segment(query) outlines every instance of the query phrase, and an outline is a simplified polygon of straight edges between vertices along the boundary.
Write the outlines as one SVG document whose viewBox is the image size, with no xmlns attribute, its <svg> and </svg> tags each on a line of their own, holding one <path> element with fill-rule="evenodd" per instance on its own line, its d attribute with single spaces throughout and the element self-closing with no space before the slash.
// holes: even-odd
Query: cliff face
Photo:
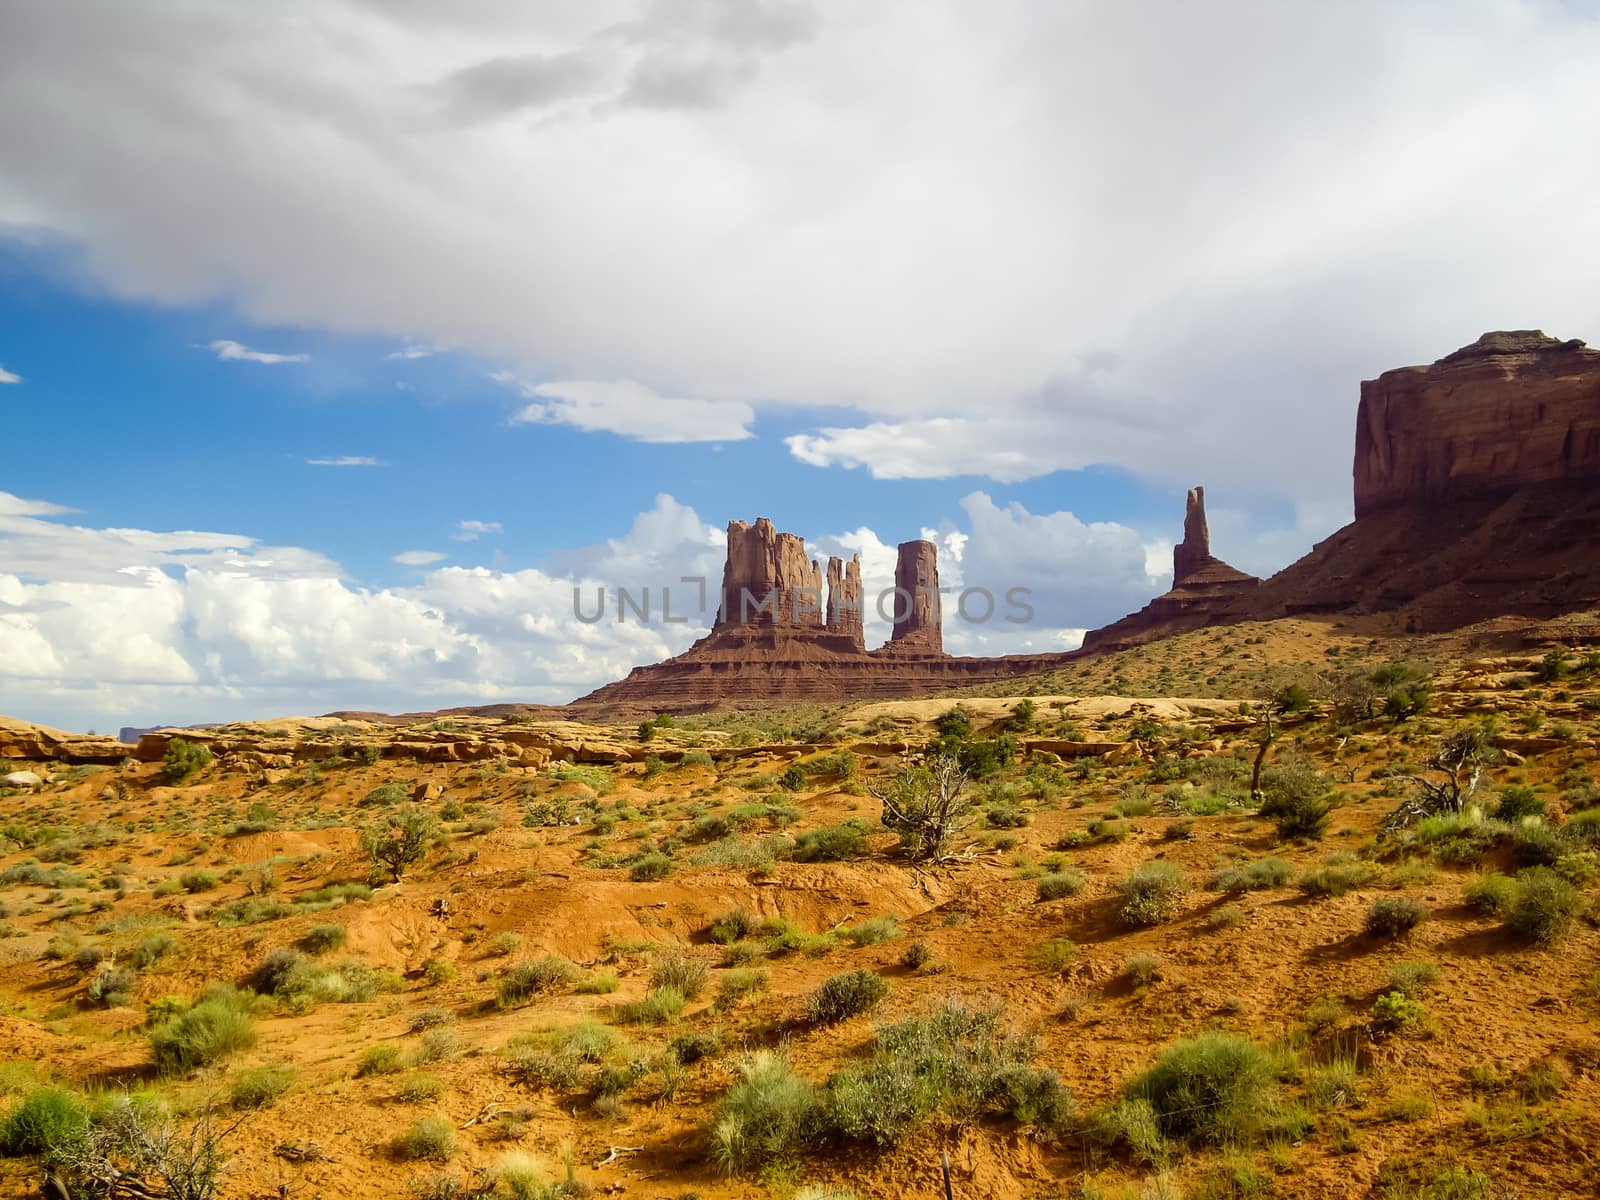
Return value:
<svg viewBox="0 0 1600 1200">
<path fill-rule="evenodd" d="M 1485 333 L 1478 341 L 1427 366 L 1401 368 L 1362 383 L 1354 464 L 1355 512 L 1357 519 L 1402 506 L 1435 505 L 1502 495 L 1521 486 L 1600 478 L 1600 353 L 1577 341 L 1562 341 L 1537 331 Z"/>
</svg>

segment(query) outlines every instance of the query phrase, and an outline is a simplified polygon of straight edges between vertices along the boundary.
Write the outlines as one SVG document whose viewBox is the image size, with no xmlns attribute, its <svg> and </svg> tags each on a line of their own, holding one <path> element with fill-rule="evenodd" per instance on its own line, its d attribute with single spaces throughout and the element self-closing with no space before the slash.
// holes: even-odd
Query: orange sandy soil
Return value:
<svg viewBox="0 0 1600 1200">
<path fill-rule="evenodd" d="M 1183 1150 L 1162 1173 L 1095 1147 L 1076 1129 L 1054 1139 L 999 1118 L 958 1126 L 936 1119 L 894 1151 L 815 1147 L 786 1178 L 725 1177 L 706 1159 L 705 1129 L 743 1051 L 783 1043 L 797 1072 L 819 1083 L 843 1060 L 869 1052 L 874 1022 L 911 1016 L 947 994 L 1001 998 L 1014 1026 L 1037 1034 L 1040 1065 L 1057 1069 L 1085 1114 L 1183 1035 L 1215 1028 L 1306 1045 L 1305 1011 L 1326 996 L 1344 1002 L 1343 1040 L 1363 1065 L 1357 1093 L 1311 1113 L 1314 1127 L 1300 1142 L 1247 1148 L 1280 1197 L 1387 1197 L 1392 1179 L 1424 1179 L 1429 1163 L 1468 1163 L 1521 1197 L 1594 1196 L 1600 1142 L 1600 931 L 1587 921 L 1554 950 L 1530 949 L 1461 901 L 1473 871 L 1441 866 L 1402 886 L 1386 861 L 1375 881 L 1341 898 L 1312 901 L 1291 886 L 1226 898 L 1205 888 L 1221 854 L 1280 855 L 1300 867 L 1369 845 L 1400 792 L 1381 797 L 1373 768 L 1421 759 L 1434 736 L 1470 714 L 1498 711 L 1508 728 L 1532 710 L 1573 724 L 1574 737 L 1493 771 L 1491 785 L 1531 784 L 1561 819 L 1561 788 L 1595 774 L 1596 712 L 1578 703 L 1600 680 L 1575 681 L 1565 702 L 1550 688 L 1506 690 L 1524 661 L 1447 671 L 1430 714 L 1397 727 L 1369 722 L 1343 747 L 1326 716 L 1289 730 L 1274 754 L 1301 751 L 1339 780 L 1344 801 L 1321 844 L 1280 845 L 1268 820 L 1229 813 L 1195 818 L 1190 840 L 1163 837 L 1175 816 L 1136 816 L 1129 838 L 1061 851 L 1090 881 L 1080 896 L 1040 904 L 1028 868 L 1150 776 L 1152 763 L 1064 765 L 1065 784 L 1054 798 L 1025 800 L 1026 828 L 971 832 L 961 862 L 914 870 L 880 831 L 866 860 L 810 865 L 779 861 L 768 875 L 688 864 L 705 843 L 688 842 L 664 881 L 631 883 L 626 869 L 585 866 L 584 844 L 601 837 L 606 854 L 625 854 L 655 821 L 657 838 L 689 825 L 688 804 L 713 812 L 767 796 L 739 785 L 793 757 L 799 747 L 724 769 L 679 766 L 645 779 L 640 764 L 605 769 L 617 785 L 598 804 L 640 810 L 604 836 L 593 827 L 525 828 L 526 805 L 560 792 L 581 801 L 591 790 L 546 771 L 492 764 L 337 766 L 271 783 L 214 764 L 184 787 L 163 786 L 157 765 L 57 772 L 40 793 L 0 793 L 0 823 L 108 828 L 107 841 L 68 864 L 91 888 L 0 887 L 6 937 L 0 940 L 0 1052 L 14 1093 L 28 1071 L 84 1089 L 155 1088 L 182 1108 L 222 1094 L 241 1067 L 292 1062 L 299 1074 L 287 1095 L 250 1116 L 233 1136 L 223 1196 L 403 1196 L 411 1179 L 493 1165 L 507 1151 L 529 1152 L 601 1193 L 645 1198 L 790 1196 L 798 1182 L 849 1188 L 858 1197 L 938 1197 L 938 1151 L 949 1151 L 957 1196 L 1186 1195 L 1219 1162 L 1216 1151 Z M 643 996 L 652 957 L 669 944 L 718 965 L 706 925 L 734 906 L 820 931 L 892 914 L 904 928 L 895 941 L 770 957 L 771 992 L 718 1013 L 710 1004 L 718 980 L 671 1025 L 617 1025 L 634 1046 L 653 1052 L 684 1030 L 717 1030 L 723 1050 L 692 1066 L 672 1100 L 653 1100 L 645 1079 L 616 1112 L 594 1113 L 583 1095 L 516 1086 L 499 1052 L 513 1036 L 589 1018 L 615 1024 L 618 1006 Z M 362 1004 L 324 1004 L 299 1014 L 268 1007 L 254 1048 L 191 1078 L 158 1079 L 150 1071 L 143 1008 L 158 997 L 243 979 L 263 955 L 330 921 L 347 927 L 346 955 L 403 975 L 403 988 Z M 355 828 L 374 814 L 356 801 L 387 781 L 441 784 L 444 800 L 501 820 L 492 832 L 455 831 L 400 883 L 330 909 L 247 925 L 220 927 L 214 910 L 245 895 L 249 872 L 275 859 L 275 900 L 369 873 Z M 424 1067 L 447 1084 L 437 1101 L 409 1105 L 394 1098 L 401 1075 L 356 1077 L 357 1056 L 379 1041 L 416 1047 L 410 1016 L 436 1006 L 450 1010 L 462 1053 Z M 83 970 L 43 954 L 52 935 L 124 953 L 150 932 L 167 931 L 178 947 L 140 975 L 128 1007 L 90 1005 Z M 494 979 L 511 963 L 548 953 L 621 977 L 612 995 L 557 994 L 507 1012 L 493 1007 Z M 1131 868 L 1155 857 L 1180 863 L 1194 884 L 1176 920 L 1134 931 L 1117 919 L 1113 884 Z M 1392 965 L 1421 958 L 1438 965 L 1422 1034 L 1374 1040 L 1363 1022 Z M 807 993 L 833 973 L 864 967 L 882 972 L 892 991 L 874 1013 L 822 1031 L 796 1022 Z M 1516 1129 L 1481 1121 L 1483 1106 L 1510 1102 L 1463 1075 L 1482 1066 L 1509 1078 L 1546 1059 L 1567 1078 L 1560 1095 L 1526 1106 Z M 457 1126 L 455 1156 L 444 1166 L 398 1162 L 387 1148 L 399 1130 L 431 1111 Z M 1404 893 L 1424 903 L 1432 917 L 1405 941 L 1385 945 L 1360 934 L 1373 899 Z M 796 831 L 879 814 L 870 795 L 804 788 Z M 1249 755 L 1248 732 L 1212 732 L 1238 715 L 1199 705 L 1174 707 L 1208 753 Z M 860 722 L 927 737 L 926 720 L 949 704 L 874 704 Z M 1132 701 L 1088 705 L 1087 737 L 1119 740 L 1131 726 Z M 467 1124 L 492 1106 L 530 1110 L 519 1140 L 496 1140 L 494 1123 Z M 230 837 L 223 831 L 257 800 L 274 809 L 279 829 Z M 200 868 L 224 878 L 214 890 L 156 896 L 158 885 Z M 28 1195 L 39 1175 L 26 1161 L 0 1161 L 0 1192 Z M 949 970 L 929 975 L 898 965 L 909 943 L 922 940 Z M 1039 947 L 1064 936 L 1082 949 L 1065 969 L 1036 965 Z M 1158 979 L 1131 987 L 1122 967 L 1136 953 L 1159 959 Z M 1425 1094 L 1428 1113 L 1409 1122 L 1385 1114 L 1394 1096 Z M 316 1142 L 327 1159 L 295 1164 L 274 1153 L 289 1142 Z M 512 957 L 488 957 L 484 944 L 503 931 L 524 939 Z M 421 977 L 426 959 L 454 963 L 458 976 L 436 985 Z M 1226 903 L 1246 912 L 1234 928 L 1213 928 L 1207 918 Z M 1303 1102 L 1303 1077 L 1279 1082 L 1279 1097 Z M 11 847 L 0 870 L 39 853 Z M 1065 711 L 1036 696 L 1044 724 Z M 868 780 L 894 761 L 863 759 Z M 666 744 L 692 744 L 682 728 L 663 734 Z M 98 887 L 111 874 L 123 880 L 123 893 Z"/>
</svg>

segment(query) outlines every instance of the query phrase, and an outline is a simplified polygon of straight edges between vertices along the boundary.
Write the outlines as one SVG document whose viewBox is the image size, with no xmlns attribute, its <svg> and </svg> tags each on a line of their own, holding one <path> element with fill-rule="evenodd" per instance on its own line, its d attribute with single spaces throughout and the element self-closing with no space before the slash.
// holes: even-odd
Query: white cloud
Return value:
<svg viewBox="0 0 1600 1200">
<path fill-rule="evenodd" d="M 392 561 L 401 565 L 415 567 L 428 566 L 445 560 L 448 556 L 439 552 L 424 550 L 409 550 L 394 555 Z"/>
<path fill-rule="evenodd" d="M 598 0 L 590 5 L 390 6 L 363 0 L 288 0 L 275 5 L 104 7 L 88 35 L 74 5 L 33 5 L 7 25 L 8 68 L 0 80 L 0 223 L 80 241 L 88 271 L 115 294 L 166 303 L 229 302 L 245 319 L 456 347 L 532 378 L 591 382 L 530 400 L 530 417 L 647 438 L 731 439 L 752 429 L 751 413 L 783 412 L 809 461 L 860 464 L 900 478 L 980 471 L 1008 481 L 1078 463 L 1112 463 L 1172 485 L 1228 479 L 1245 492 L 1334 502 L 1345 496 L 1357 381 L 1391 366 L 1432 360 L 1490 328 L 1541 325 L 1564 336 L 1595 336 L 1592 291 L 1570 252 L 1600 236 L 1600 165 L 1588 124 L 1600 101 L 1600 27 L 1589 5 L 1518 0 L 1463 0 L 1442 24 L 1434 6 L 1359 0 L 1333 6 L 1230 0 L 1218 5 L 864 4 Z M 668 422 L 647 397 L 697 398 Z"/>
<path fill-rule="evenodd" d="M 313 458 L 305 460 L 308 465 L 335 467 L 375 467 L 388 465 L 382 460 L 368 456 L 360 456 L 347 455 L 331 457 Z"/>
<path fill-rule="evenodd" d="M 555 423 L 571 425 L 585 431 L 604 431 L 651 443 L 673 443 L 741 440 L 753 436 L 746 426 L 754 419 L 754 411 L 746 401 L 666 397 L 630 380 L 565 380 L 534 385 L 516 384 L 524 396 L 537 399 L 513 415 L 514 423 Z M 495 376 L 501 382 L 507 381 L 504 375 Z"/>
<path fill-rule="evenodd" d="M 365 589 L 344 579 L 338 565 L 309 550 L 264 546 L 245 536 L 222 533 L 95 529 L 61 523 L 62 506 L 0 493 L 0 656 L 6 665 L 5 712 L 70 728 L 210 720 L 348 708 L 398 709 L 511 699 L 559 703 L 685 648 L 707 625 L 698 613 L 685 625 L 660 623 L 661 585 L 674 586 L 673 613 L 694 610 L 678 577 L 720 566 L 720 535 L 670 496 L 662 495 L 623 538 L 565 553 L 565 564 L 515 570 L 439 566 L 408 587 Z M 615 592 L 625 586 L 636 596 L 651 588 L 652 621 L 617 620 Z M 588 623 L 574 617 L 575 590 L 581 587 L 585 614 L 602 584 L 607 590 L 606 619 Z"/>
<path fill-rule="evenodd" d="M 451 535 L 454 540 L 463 541 L 475 541 L 483 536 L 497 534 L 503 530 L 500 522 L 488 522 L 471 519 L 458 521 L 458 531 Z"/>
<path fill-rule="evenodd" d="M 0 364 L 0 384 L 16 384 L 22 382 L 22 377 L 6 369 Z"/>
<path fill-rule="evenodd" d="M 303 353 L 282 354 L 255 350 L 233 340 L 220 339 L 209 342 L 209 347 L 220 361 L 242 361 L 264 364 L 304 363 L 309 361 L 310 355 Z"/>
<path fill-rule="evenodd" d="M 441 352 L 438 348 L 427 345 L 412 344 L 390 353 L 385 356 L 386 360 L 395 361 L 407 361 L 428 358 Z"/>
</svg>

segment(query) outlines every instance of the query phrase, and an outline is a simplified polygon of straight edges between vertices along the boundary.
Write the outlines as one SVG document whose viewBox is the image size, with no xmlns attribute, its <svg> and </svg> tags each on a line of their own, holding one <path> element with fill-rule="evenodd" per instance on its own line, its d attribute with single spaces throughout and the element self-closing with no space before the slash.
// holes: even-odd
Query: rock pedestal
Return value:
<svg viewBox="0 0 1600 1200">
<path fill-rule="evenodd" d="M 889 648 L 898 652 L 942 654 L 941 606 L 937 566 L 937 548 L 931 541 L 915 540 L 898 545 L 895 575 L 894 620 Z"/>
</svg>

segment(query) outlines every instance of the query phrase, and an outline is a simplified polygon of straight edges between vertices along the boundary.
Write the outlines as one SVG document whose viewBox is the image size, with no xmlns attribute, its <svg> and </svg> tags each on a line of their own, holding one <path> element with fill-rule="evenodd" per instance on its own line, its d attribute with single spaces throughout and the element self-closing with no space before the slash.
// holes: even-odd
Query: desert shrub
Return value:
<svg viewBox="0 0 1600 1200">
<path fill-rule="evenodd" d="M 369 791 L 358 803 L 359 807 L 390 806 L 405 802 L 408 798 L 408 793 L 402 784 L 391 781 L 380 785 Z"/>
<path fill-rule="evenodd" d="M 515 964 L 496 982 L 496 1005 L 503 1010 L 527 1004 L 536 994 L 557 990 L 569 986 L 576 975 L 576 968 L 567 960 L 548 955 L 538 960 Z"/>
<path fill-rule="evenodd" d="M 1188 888 L 1188 882 L 1182 870 L 1175 864 L 1165 860 L 1152 860 L 1134 869 L 1116 885 L 1120 901 L 1119 914 L 1126 923 L 1138 926 L 1159 924 L 1172 918 L 1178 911 Z"/>
<path fill-rule="evenodd" d="M 454 1020 L 454 1016 L 449 1010 L 441 1007 L 428 1007 L 418 1011 L 411 1016 L 408 1022 L 408 1028 L 414 1033 L 450 1025 Z"/>
<path fill-rule="evenodd" d="M 170 935 L 163 933 L 156 933 L 145 936 L 140 942 L 128 955 L 128 963 L 136 969 L 142 970 L 147 969 L 162 957 L 173 949 L 176 943 Z"/>
<path fill-rule="evenodd" d="M 1552 866 L 1569 848 L 1569 843 L 1563 831 L 1538 820 L 1522 822 L 1514 827 L 1511 833 L 1512 858 L 1521 866 Z"/>
<path fill-rule="evenodd" d="M 1160 960 L 1154 955 L 1142 953 L 1131 956 L 1124 964 L 1123 975 L 1133 987 L 1146 987 L 1160 977 Z"/>
<path fill-rule="evenodd" d="M 846 781 L 855 778 L 859 769 L 859 759 L 852 750 L 842 749 L 819 755 L 803 765 L 808 776 L 834 777 Z"/>
<path fill-rule="evenodd" d="M 1040 877 L 1036 882 L 1037 899 L 1042 903 L 1065 897 L 1078 895 L 1085 887 L 1085 877 L 1081 871 L 1072 867 L 1066 867 Z"/>
<path fill-rule="evenodd" d="M 17 1106 L 0 1119 L 0 1149 L 8 1156 L 35 1156 L 50 1164 L 72 1155 L 83 1142 L 89 1132 L 89 1114 L 83 1103 L 74 1093 L 58 1087 L 42 1087 L 26 1092 Z"/>
<path fill-rule="evenodd" d="M 594 972 L 579 979 L 574 985 L 574 990 L 577 994 L 596 995 L 610 994 L 616 991 L 619 986 L 619 978 L 615 972 Z"/>
<path fill-rule="evenodd" d="M 683 755 L 678 765 L 682 767 L 714 768 L 714 762 L 710 754 L 702 750 L 691 750 Z"/>
<path fill-rule="evenodd" d="M 798 791 L 804 787 L 806 782 L 806 770 L 800 763 L 792 763 L 781 773 L 778 779 L 778 787 L 786 791 L 793 792 Z"/>
<path fill-rule="evenodd" d="M 1305 872 L 1295 884 L 1303 894 L 1313 898 L 1325 898 L 1342 896 L 1372 880 L 1376 871 L 1370 864 L 1354 860 L 1335 859 L 1324 863 Z"/>
<path fill-rule="evenodd" d="M 1287 885 L 1293 876 L 1293 867 L 1282 858 L 1268 857 L 1252 863 L 1235 865 L 1218 871 L 1212 878 L 1211 887 L 1215 890 L 1230 894 L 1237 894 L 1249 891 L 1273 889 Z"/>
<path fill-rule="evenodd" d="M 723 945 L 728 945 L 751 937 L 759 929 L 760 920 L 743 908 L 736 908 L 714 918 L 709 927 L 708 932 L 712 940 Z"/>
<path fill-rule="evenodd" d="M 520 949 L 524 940 L 521 934 L 511 931 L 502 931 L 489 938 L 484 944 L 483 951 L 486 956 L 497 957 L 509 957 Z"/>
<path fill-rule="evenodd" d="M 793 1073 L 784 1059 L 772 1052 L 760 1051 L 740 1063 L 738 1080 L 716 1105 L 710 1133 L 711 1154 L 718 1165 L 728 1172 L 755 1170 L 789 1163 L 816 1128 L 821 1110 L 821 1099 L 816 1087 Z"/>
<path fill-rule="evenodd" d="M 882 977 L 868 970 L 856 970 L 835 975 L 826 980 L 806 998 L 806 1012 L 809 1019 L 819 1025 L 835 1024 L 870 1010 L 887 996 L 890 987 Z"/>
<path fill-rule="evenodd" d="M 218 882 L 217 878 L 213 873 L 205 871 L 191 871 L 180 874 L 178 882 L 184 890 L 192 894 L 214 889 Z"/>
<path fill-rule="evenodd" d="M 110 966 L 105 966 L 92 978 L 86 990 L 88 999 L 92 1002 L 112 1007 L 121 1007 L 130 1003 L 133 991 L 137 983 L 136 973 L 130 968 Z"/>
<path fill-rule="evenodd" d="M 1123 1092 L 1127 1100 L 1148 1102 L 1160 1131 L 1166 1138 L 1188 1138 L 1196 1142 L 1221 1145 L 1240 1141 L 1258 1125 L 1273 1072 L 1267 1053 L 1248 1040 L 1226 1033 L 1205 1033 L 1180 1042 L 1162 1054 L 1155 1065 L 1129 1083 Z"/>
<path fill-rule="evenodd" d="M 899 960 L 900 964 L 910 970 L 917 970 L 932 961 L 933 953 L 931 949 L 925 942 L 919 941 L 909 944 L 901 954 Z"/>
<path fill-rule="evenodd" d="M 343 947 L 347 940 L 347 932 L 345 926 L 333 922 L 312 926 L 300 940 L 299 944 L 309 953 L 319 955 Z"/>
<path fill-rule="evenodd" d="M 460 1040 L 453 1029 L 446 1026 L 437 1026 L 425 1029 L 412 1056 L 412 1064 L 417 1065 L 446 1060 L 456 1057 L 461 1051 Z"/>
<path fill-rule="evenodd" d="M 873 1058 L 863 1065 L 849 1065 L 829 1079 L 824 1123 L 836 1135 L 881 1146 L 895 1145 L 931 1114 L 942 1110 L 964 1119 L 984 1111 L 999 1111 L 1025 1123 L 1059 1126 L 1071 1115 L 1073 1099 L 1054 1072 L 1034 1069 L 1029 1064 L 1035 1049 L 1034 1039 L 1006 1032 L 999 1008 L 974 1008 L 950 998 L 926 1016 L 878 1027 Z"/>
<path fill-rule="evenodd" d="M 642 1024 L 664 1024 L 677 1018 L 685 1006 L 687 997 L 674 986 L 655 987 L 638 1001 L 621 1006 L 617 1011 L 618 1019 L 629 1023 Z"/>
<path fill-rule="evenodd" d="M 1091 838 L 1121 842 L 1131 834 L 1133 827 L 1129 821 L 1114 817 L 1104 817 L 1091 822 L 1088 827 L 1088 832 Z"/>
<path fill-rule="evenodd" d="M 237 1108 L 259 1108 L 271 1104 L 287 1092 L 294 1082 L 297 1073 L 293 1065 L 281 1064 L 243 1069 L 235 1075 L 230 1085 L 230 1099 Z"/>
<path fill-rule="evenodd" d="M 1280 839 L 1316 839 L 1322 837 L 1335 801 L 1330 782 L 1318 772 L 1302 766 L 1270 768 L 1263 772 L 1262 782 L 1263 802 L 1259 812 L 1275 822 Z"/>
<path fill-rule="evenodd" d="M 214 989 L 189 1009 L 164 1020 L 149 1031 L 148 1037 L 155 1065 L 162 1073 L 178 1073 L 209 1064 L 254 1044 L 255 1034 L 248 1003 L 239 997 Z"/>
<path fill-rule="evenodd" d="M 845 936 L 858 947 L 878 944 L 899 937 L 902 931 L 898 920 L 892 916 L 879 916 L 869 918 L 847 931 Z"/>
<path fill-rule="evenodd" d="M 1363 930 L 1369 936 L 1396 939 L 1407 935 L 1429 917 L 1428 909 L 1410 897 L 1387 897 L 1376 900 L 1369 909 L 1364 919 Z"/>
<path fill-rule="evenodd" d="M 1540 945 L 1551 945 L 1566 934 L 1583 908 L 1583 897 L 1573 885 L 1554 871 L 1541 867 L 1533 867 L 1519 873 L 1510 907 L 1506 914 L 1506 923 L 1510 929 L 1524 939 Z"/>
<path fill-rule="evenodd" d="M 1463 888 L 1463 897 L 1468 906 L 1478 911 L 1499 916 L 1505 915 L 1510 909 L 1516 894 L 1516 881 L 1498 872 L 1487 872 L 1471 881 Z"/>
<path fill-rule="evenodd" d="M 1430 962 L 1418 960 L 1400 963 L 1391 967 L 1388 973 L 1388 990 L 1398 992 L 1408 998 L 1416 998 L 1420 996 L 1439 979 L 1439 972 L 1437 966 Z"/>
<path fill-rule="evenodd" d="M 1369 1022 L 1374 1032 L 1381 1034 L 1390 1034 L 1419 1025 L 1426 1018 L 1427 1010 L 1422 1001 L 1407 996 L 1398 991 L 1390 991 L 1379 996 L 1374 1002 L 1369 1013 Z"/>
<path fill-rule="evenodd" d="M 867 853 L 868 847 L 862 826 L 853 820 L 840 825 L 805 831 L 797 835 L 790 857 L 795 861 L 805 863 L 843 861 L 862 857 Z"/>
<path fill-rule="evenodd" d="M 441 1117 L 432 1116 L 419 1119 L 395 1138 L 392 1147 L 396 1156 L 407 1161 L 425 1160 L 434 1161 L 447 1161 L 454 1152 L 454 1129 L 448 1121 Z"/>
<path fill-rule="evenodd" d="M 770 977 L 768 971 L 758 968 L 728 970 L 720 977 L 715 1007 L 720 1010 L 733 1006 L 746 997 L 764 993 L 770 984 Z"/>
<path fill-rule="evenodd" d="M 174 784 L 180 783 L 212 762 L 212 753 L 205 745 L 174 737 L 168 743 L 162 759 L 162 773 L 167 782 Z"/>
<path fill-rule="evenodd" d="M 422 1103 L 435 1100 L 446 1090 L 444 1081 L 436 1075 L 419 1071 L 403 1076 L 397 1083 L 394 1094 L 395 1098 L 402 1103 Z"/>
<path fill-rule="evenodd" d="M 358 1077 L 393 1074 L 399 1071 L 403 1064 L 403 1055 L 400 1045 L 393 1043 L 380 1043 L 365 1048 L 358 1059 L 356 1073 Z"/>
<path fill-rule="evenodd" d="M 1243 909 L 1235 905 L 1225 905 L 1214 910 L 1207 918 L 1207 926 L 1214 930 L 1228 929 L 1235 928 L 1244 922 L 1246 914 Z"/>
<path fill-rule="evenodd" d="M 556 768 L 552 774 L 558 781 L 579 783 L 590 788 L 599 796 L 605 796 L 614 789 L 614 781 L 609 773 L 600 767 L 584 765 L 569 765 Z"/>
<path fill-rule="evenodd" d="M 394 882 L 399 882 L 408 868 L 422 861 L 439 831 L 439 820 L 428 810 L 418 805 L 406 805 L 388 813 L 375 823 L 362 830 L 361 845 L 375 866 L 387 868 Z"/>
<path fill-rule="evenodd" d="M 1169 1156 L 1169 1149 L 1153 1106 L 1145 1099 L 1120 1099 L 1097 1109 L 1089 1115 L 1086 1131 L 1092 1140 L 1107 1146 L 1124 1145 L 1142 1161 L 1152 1165 L 1165 1162 Z"/>
<path fill-rule="evenodd" d="M 284 991 L 289 980 L 309 962 L 307 955 L 296 949 L 283 947 L 271 950 L 252 971 L 247 978 L 247 986 L 261 995 L 276 995 Z"/>
<path fill-rule="evenodd" d="M 1510 824 L 1531 816 L 1543 816 L 1545 809 L 1545 802 L 1536 795 L 1531 788 L 1524 786 L 1512 786 L 1503 789 L 1493 815 L 1496 820 Z"/>
<path fill-rule="evenodd" d="M 1022 828 L 1029 824 L 1030 818 L 1013 804 L 1007 803 L 992 803 L 983 810 L 986 825 L 990 828 L 1000 829 L 1007 828 Z"/>
<path fill-rule="evenodd" d="M 673 871 L 673 863 L 669 856 L 658 851 L 652 851 L 639 855 L 629 866 L 629 879 L 634 882 L 650 882 L 659 881 L 667 877 Z"/>
<path fill-rule="evenodd" d="M 703 992 L 709 977 L 709 966 L 704 962 L 676 952 L 663 958 L 653 966 L 649 979 L 649 985 L 652 989 L 671 988 L 677 990 L 687 1000 L 695 999 Z"/>
</svg>

